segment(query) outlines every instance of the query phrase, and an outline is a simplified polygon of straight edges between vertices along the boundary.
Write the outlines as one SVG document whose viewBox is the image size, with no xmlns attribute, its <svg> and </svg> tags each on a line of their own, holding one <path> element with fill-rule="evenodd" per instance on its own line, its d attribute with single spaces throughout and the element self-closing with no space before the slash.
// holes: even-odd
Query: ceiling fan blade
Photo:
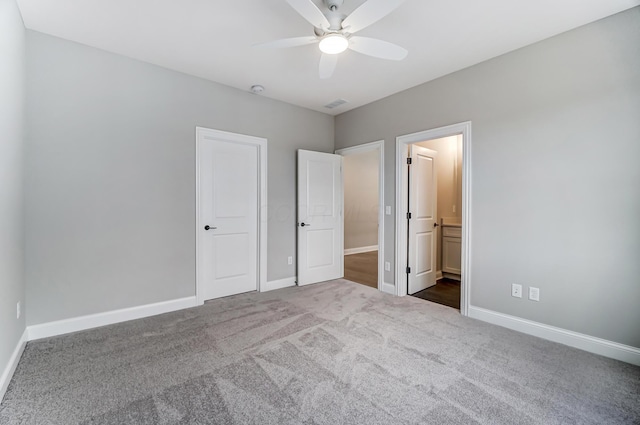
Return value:
<svg viewBox="0 0 640 425">
<path fill-rule="evenodd" d="M 326 29 L 330 27 L 330 23 L 324 15 L 316 5 L 310 0 L 286 0 L 289 5 L 294 9 L 305 19 L 315 27 L 318 28 Z"/>
<path fill-rule="evenodd" d="M 357 52 L 367 55 L 383 59 L 400 61 L 404 59 L 409 54 L 407 50 L 395 44 L 381 40 L 372 38 L 358 36 L 354 36 L 350 38 L 349 48 Z"/>
<path fill-rule="evenodd" d="M 311 44 L 318 42 L 318 38 L 314 36 L 308 36 L 304 37 L 299 37 L 280 39 L 272 41 L 261 43 L 255 44 L 254 47 L 267 48 L 285 48 L 301 46 Z"/>
<path fill-rule="evenodd" d="M 322 54 L 320 59 L 319 68 L 319 75 L 321 79 L 327 79 L 332 76 L 337 64 L 338 59 L 338 55 L 334 54 Z"/>
<path fill-rule="evenodd" d="M 405 1 L 403 0 L 368 0 L 355 10 L 343 21 L 342 26 L 343 29 L 352 34 L 363 29 L 376 22 L 393 11 Z"/>
</svg>

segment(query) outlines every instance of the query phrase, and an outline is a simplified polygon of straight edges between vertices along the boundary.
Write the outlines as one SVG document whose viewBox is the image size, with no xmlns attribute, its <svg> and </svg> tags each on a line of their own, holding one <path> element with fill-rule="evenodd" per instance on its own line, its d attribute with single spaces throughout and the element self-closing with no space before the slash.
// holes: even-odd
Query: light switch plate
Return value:
<svg viewBox="0 0 640 425">
<path fill-rule="evenodd" d="M 385 214 L 387 215 L 391 215 L 391 206 L 386 206 L 385 209 Z"/>
</svg>

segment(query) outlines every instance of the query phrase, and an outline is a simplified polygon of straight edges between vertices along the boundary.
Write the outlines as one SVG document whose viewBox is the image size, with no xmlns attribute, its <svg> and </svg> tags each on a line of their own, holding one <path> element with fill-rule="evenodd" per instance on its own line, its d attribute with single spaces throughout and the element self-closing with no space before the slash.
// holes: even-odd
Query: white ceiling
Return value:
<svg viewBox="0 0 640 425">
<path fill-rule="evenodd" d="M 267 90 L 261 95 L 335 115 L 499 55 L 638 5 L 640 0 L 409 0 L 388 16 L 358 33 L 396 43 L 410 52 L 403 62 L 376 59 L 351 51 L 342 52 L 333 78 L 320 80 L 317 71 L 320 54 L 317 45 L 278 50 L 258 49 L 251 45 L 280 38 L 313 35 L 313 28 L 283 0 L 17 0 L 27 28 L 109 51 L 248 91 L 252 84 L 262 84 Z M 345 0 L 342 12 L 348 14 L 365 0 Z M 331 111 L 322 106 L 342 97 L 350 102 Z M 323 0 L 312 0 L 321 8 Z"/>
</svg>

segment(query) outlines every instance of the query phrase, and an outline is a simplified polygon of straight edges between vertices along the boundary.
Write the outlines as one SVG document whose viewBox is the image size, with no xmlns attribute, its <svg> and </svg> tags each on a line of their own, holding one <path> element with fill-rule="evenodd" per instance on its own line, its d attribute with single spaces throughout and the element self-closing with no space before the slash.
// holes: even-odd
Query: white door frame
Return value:
<svg viewBox="0 0 640 425">
<path fill-rule="evenodd" d="M 395 271 L 396 295 L 401 296 L 407 295 L 406 275 L 405 270 L 407 255 L 407 223 L 405 218 L 407 213 L 407 189 L 408 185 L 406 160 L 409 144 L 451 136 L 462 135 L 463 139 L 463 147 L 462 158 L 463 162 L 462 177 L 462 242 L 461 281 L 461 296 L 460 311 L 462 315 L 467 316 L 469 311 L 471 282 L 470 278 L 471 252 L 471 121 L 460 123 L 397 137 L 396 142 L 396 208 Z"/>
<path fill-rule="evenodd" d="M 221 140 L 229 142 L 255 145 L 258 149 L 258 183 L 259 187 L 257 204 L 259 208 L 258 215 L 258 278 L 257 291 L 267 290 L 267 282 L 267 139 L 258 137 L 199 127 L 196 127 L 196 176 L 196 225 L 195 229 L 196 241 L 196 283 L 195 288 L 197 304 L 204 304 L 201 274 L 199 259 L 200 251 L 198 233 L 202 225 L 199 215 L 200 207 L 200 144 L 202 140 L 208 139 Z"/>
<path fill-rule="evenodd" d="M 381 140 L 336 150 L 335 153 L 344 156 L 363 153 L 378 149 L 379 153 L 378 186 L 379 191 L 378 195 L 379 199 L 378 218 L 378 290 L 383 291 L 384 289 L 384 226 L 384 140 Z"/>
</svg>

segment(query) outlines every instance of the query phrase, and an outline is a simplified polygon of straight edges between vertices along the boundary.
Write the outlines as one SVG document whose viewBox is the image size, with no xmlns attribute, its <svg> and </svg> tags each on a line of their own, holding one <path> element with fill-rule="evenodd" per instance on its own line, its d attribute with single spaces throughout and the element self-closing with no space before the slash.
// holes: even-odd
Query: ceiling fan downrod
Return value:
<svg viewBox="0 0 640 425">
<path fill-rule="evenodd" d="M 324 0 L 324 2 L 328 9 L 332 11 L 336 11 L 343 3 L 343 0 Z"/>
</svg>

